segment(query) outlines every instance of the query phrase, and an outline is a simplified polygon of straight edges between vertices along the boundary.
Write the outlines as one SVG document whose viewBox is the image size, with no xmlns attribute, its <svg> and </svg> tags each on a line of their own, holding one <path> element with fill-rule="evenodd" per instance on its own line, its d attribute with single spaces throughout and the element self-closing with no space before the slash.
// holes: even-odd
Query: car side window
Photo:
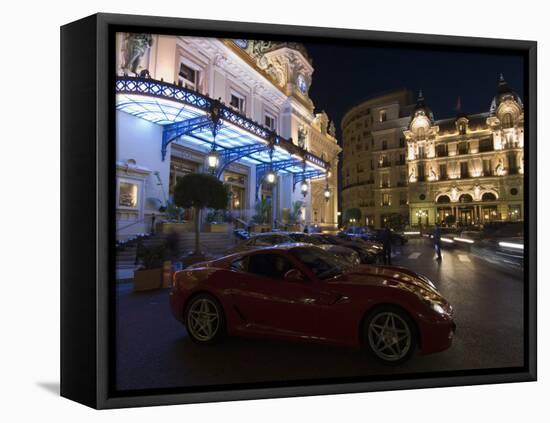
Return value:
<svg viewBox="0 0 550 423">
<path fill-rule="evenodd" d="M 230 266 L 231 269 L 237 271 L 245 272 L 247 267 L 246 264 L 246 257 L 243 257 L 243 258 L 233 261 Z"/>
<path fill-rule="evenodd" d="M 278 254 L 268 253 L 270 254 L 257 254 L 249 256 L 248 267 L 248 272 L 254 274 L 274 279 L 282 279 L 283 277 L 293 266 L 288 259 Z"/>
</svg>

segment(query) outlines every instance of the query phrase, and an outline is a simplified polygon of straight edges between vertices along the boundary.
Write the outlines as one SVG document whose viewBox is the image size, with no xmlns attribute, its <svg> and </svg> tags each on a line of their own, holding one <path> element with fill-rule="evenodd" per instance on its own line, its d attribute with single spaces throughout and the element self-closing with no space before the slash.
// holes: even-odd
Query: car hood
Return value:
<svg viewBox="0 0 550 423">
<path fill-rule="evenodd" d="M 359 265 L 344 273 L 334 280 L 335 282 L 343 284 L 377 286 L 391 288 L 398 288 L 419 294 L 432 299 L 442 300 L 443 298 L 436 288 L 430 284 L 426 278 L 411 271 L 400 267 L 386 266 Z"/>
</svg>

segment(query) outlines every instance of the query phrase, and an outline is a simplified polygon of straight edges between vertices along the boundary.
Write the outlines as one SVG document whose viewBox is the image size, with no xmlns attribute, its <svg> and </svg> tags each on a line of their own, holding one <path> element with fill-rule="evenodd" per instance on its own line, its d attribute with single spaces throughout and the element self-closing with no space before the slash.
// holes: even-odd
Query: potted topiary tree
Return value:
<svg viewBox="0 0 550 423">
<path fill-rule="evenodd" d="M 134 291 L 141 291 L 161 288 L 163 281 L 163 268 L 165 256 L 165 249 L 164 245 L 147 246 L 139 242 L 136 253 L 136 257 L 139 267 L 134 272 Z"/>
<path fill-rule="evenodd" d="M 263 232 L 268 231 L 272 228 L 268 221 L 269 216 L 269 212 L 271 208 L 271 202 L 269 198 L 262 197 L 256 202 L 255 207 L 255 213 L 252 217 L 252 232 Z"/>
<path fill-rule="evenodd" d="M 227 188 L 221 181 L 211 174 L 201 173 L 192 173 L 179 178 L 176 183 L 173 196 L 175 205 L 184 208 L 193 208 L 195 212 L 195 247 L 190 257 L 181 261 L 188 263 L 204 260 L 205 256 L 200 249 L 200 233 L 201 211 L 206 208 L 211 208 L 217 210 L 226 210 L 229 196 Z"/>
<path fill-rule="evenodd" d="M 287 230 L 292 231 L 299 231 L 300 229 L 300 222 L 302 211 L 303 202 L 301 201 L 296 201 L 292 203 L 292 209 L 290 210 L 289 217 L 289 224 Z"/>
</svg>

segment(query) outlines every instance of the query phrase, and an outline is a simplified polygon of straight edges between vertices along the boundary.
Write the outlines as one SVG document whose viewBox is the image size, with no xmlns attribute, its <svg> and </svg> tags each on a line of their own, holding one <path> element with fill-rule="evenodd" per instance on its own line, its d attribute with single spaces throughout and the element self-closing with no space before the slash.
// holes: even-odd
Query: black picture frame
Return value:
<svg viewBox="0 0 550 423">
<path fill-rule="evenodd" d="M 61 27 L 61 395 L 94 408 L 110 408 L 344 393 L 532 381 L 537 378 L 536 265 L 536 222 L 537 58 L 537 43 L 526 41 L 294 26 L 111 14 L 96 14 Z M 388 377 L 383 380 L 330 381 L 326 383 L 258 386 L 196 392 L 177 390 L 144 391 L 122 394 L 115 392 L 109 379 L 113 372 L 112 350 L 113 346 L 113 295 L 109 280 L 114 267 L 113 217 L 114 187 L 114 126 L 113 87 L 114 32 L 130 28 L 135 32 L 144 31 L 158 33 L 193 33 L 214 36 L 246 35 L 250 37 L 328 39 L 335 42 L 352 43 L 396 44 L 418 48 L 435 46 L 447 50 L 465 49 L 515 51 L 525 57 L 526 169 L 525 192 L 526 240 L 525 247 L 525 364 L 519 368 L 456 372 L 451 375 L 430 374 L 411 377 Z"/>
</svg>

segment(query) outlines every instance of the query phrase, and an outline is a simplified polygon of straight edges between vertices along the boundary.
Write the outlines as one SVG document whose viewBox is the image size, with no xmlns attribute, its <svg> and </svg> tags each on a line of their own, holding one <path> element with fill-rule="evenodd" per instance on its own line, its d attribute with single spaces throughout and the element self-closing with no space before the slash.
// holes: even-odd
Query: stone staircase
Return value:
<svg viewBox="0 0 550 423">
<path fill-rule="evenodd" d="M 235 236 L 232 232 L 201 232 L 200 238 L 201 248 L 203 252 L 216 257 L 224 254 L 238 242 Z M 116 253 L 116 267 L 117 279 L 126 279 L 132 277 L 135 266 L 137 243 L 133 243 Z M 183 256 L 194 250 L 195 235 L 194 232 L 182 232 L 178 234 L 179 236 L 179 255 Z M 143 242 L 145 246 L 154 246 L 164 244 L 168 235 L 164 233 L 158 233 Z"/>
</svg>

